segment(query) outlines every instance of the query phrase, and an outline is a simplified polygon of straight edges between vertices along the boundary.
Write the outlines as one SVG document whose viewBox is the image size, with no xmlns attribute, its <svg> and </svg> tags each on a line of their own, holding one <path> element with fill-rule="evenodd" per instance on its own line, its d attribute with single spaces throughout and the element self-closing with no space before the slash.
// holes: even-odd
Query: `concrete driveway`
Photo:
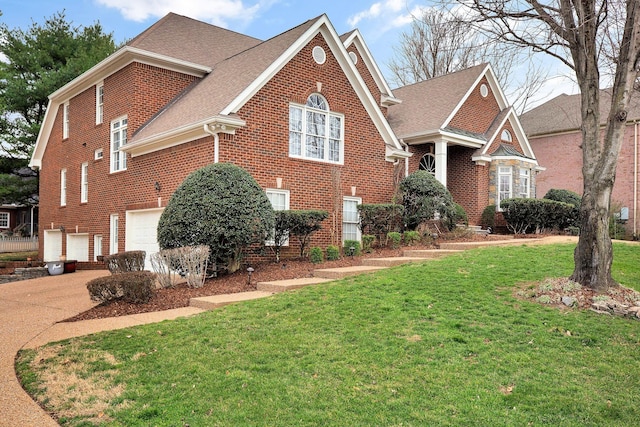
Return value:
<svg viewBox="0 0 640 427">
<path fill-rule="evenodd" d="M 100 271 L 77 271 L 73 273 L 16 282 L 0 285 L 0 426 L 40 427 L 57 426 L 59 425 L 41 409 L 22 388 L 17 380 L 14 368 L 15 355 L 26 344 L 48 329 L 57 322 L 73 316 L 90 308 L 95 305 L 90 299 L 85 285 L 91 279 L 110 274 L 105 270 Z"/>
</svg>

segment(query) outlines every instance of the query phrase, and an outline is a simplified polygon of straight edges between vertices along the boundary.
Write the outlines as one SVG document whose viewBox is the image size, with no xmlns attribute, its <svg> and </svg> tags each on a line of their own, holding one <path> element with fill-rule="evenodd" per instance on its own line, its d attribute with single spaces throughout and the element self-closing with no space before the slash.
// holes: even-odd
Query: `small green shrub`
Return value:
<svg viewBox="0 0 640 427">
<path fill-rule="evenodd" d="M 132 272 L 118 273 L 109 276 L 102 277 L 91 280 L 86 284 L 92 301 L 103 303 L 121 299 L 126 302 L 130 303 L 143 304 L 149 302 L 153 293 L 156 278 L 156 274 L 146 271 L 136 271 Z"/>
<path fill-rule="evenodd" d="M 453 205 L 454 209 L 454 213 L 449 219 L 448 217 L 449 222 L 448 226 L 450 230 L 454 229 L 457 224 L 461 224 L 468 225 L 468 217 L 466 212 L 463 207 L 459 204 L 454 202 Z"/>
<path fill-rule="evenodd" d="M 345 240 L 343 246 L 343 253 L 347 256 L 357 256 L 361 255 L 361 246 L 359 241 L 353 240 Z M 353 250 L 350 249 L 353 248 Z"/>
<path fill-rule="evenodd" d="M 127 251 L 109 255 L 104 257 L 104 261 L 109 271 L 113 274 L 138 271 L 144 271 L 146 252 L 144 251 Z"/>
<path fill-rule="evenodd" d="M 362 241 L 363 251 L 366 253 L 371 253 L 373 244 L 375 241 L 376 237 L 377 236 L 368 234 L 362 236 Z"/>
<path fill-rule="evenodd" d="M 495 223 L 495 219 L 496 207 L 495 205 L 487 205 L 483 211 L 481 217 L 481 226 L 486 229 L 490 227 L 493 228 Z"/>
<path fill-rule="evenodd" d="M 310 261 L 315 264 L 316 264 L 320 263 L 324 261 L 324 257 L 322 249 L 319 247 L 312 247 L 310 250 Z"/>
<path fill-rule="evenodd" d="M 357 206 L 360 219 L 360 228 L 363 233 L 376 236 L 381 241 L 383 241 L 388 232 L 399 231 L 403 228 L 403 216 L 404 206 L 397 204 L 362 204 Z"/>
<path fill-rule="evenodd" d="M 311 235 L 322 228 L 321 224 L 328 216 L 328 212 L 320 210 L 292 210 L 288 212 L 289 229 L 290 233 L 296 237 L 300 245 L 300 257 L 304 257 L 305 251 L 310 241 Z"/>
<path fill-rule="evenodd" d="M 340 257 L 340 252 L 338 247 L 333 245 L 331 245 L 327 247 L 326 252 L 326 257 L 328 261 L 338 260 Z"/>
<path fill-rule="evenodd" d="M 390 243 L 391 247 L 395 249 L 399 248 L 402 240 L 402 234 L 398 232 L 390 232 L 388 233 L 387 234 L 387 240 L 391 242 Z"/>
<path fill-rule="evenodd" d="M 408 230 L 403 233 L 403 240 L 406 245 L 411 246 L 419 242 L 420 240 L 420 233 L 417 231 L 412 230 Z"/>
</svg>

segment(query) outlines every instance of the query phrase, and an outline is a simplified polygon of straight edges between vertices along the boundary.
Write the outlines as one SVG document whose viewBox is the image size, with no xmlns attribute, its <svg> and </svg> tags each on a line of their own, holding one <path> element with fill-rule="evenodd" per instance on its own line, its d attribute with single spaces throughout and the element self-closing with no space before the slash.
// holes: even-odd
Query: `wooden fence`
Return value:
<svg viewBox="0 0 640 427">
<path fill-rule="evenodd" d="M 4 237 L 0 236 L 0 253 L 11 252 L 38 251 L 38 237 Z"/>
</svg>

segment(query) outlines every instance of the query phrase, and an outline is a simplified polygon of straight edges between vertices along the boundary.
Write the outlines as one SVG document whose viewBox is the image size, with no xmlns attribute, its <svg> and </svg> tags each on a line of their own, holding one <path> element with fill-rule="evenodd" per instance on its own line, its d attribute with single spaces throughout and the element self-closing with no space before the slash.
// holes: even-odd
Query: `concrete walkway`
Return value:
<svg viewBox="0 0 640 427">
<path fill-rule="evenodd" d="M 21 387 L 16 377 L 14 363 L 17 352 L 23 348 L 34 348 L 47 343 L 103 331 L 156 322 L 192 315 L 213 307 L 244 300 L 238 295 L 220 296 L 210 305 L 204 303 L 199 307 L 194 306 L 160 312 L 68 323 L 57 323 L 84 311 L 95 305 L 89 298 L 85 285 L 90 279 L 110 274 L 106 271 L 78 271 L 74 273 L 16 282 L 0 285 L 0 427 L 53 427 L 58 425 Z M 333 271 L 327 274 L 331 277 L 265 283 L 259 286 L 260 292 L 250 295 L 246 299 L 269 296 L 273 293 L 329 281 L 336 277 L 344 277 Z M 552 237 L 543 239 L 517 239 L 501 242 L 486 241 L 482 246 L 497 244 L 529 244 L 576 243 L 577 237 Z M 442 255 L 479 246 L 460 244 L 443 248 Z M 407 262 L 416 262 L 418 258 L 432 258 L 434 253 L 414 253 L 408 254 Z M 373 261 L 367 272 L 381 268 L 375 264 L 382 261 Z M 397 265 L 398 261 L 394 260 L 388 265 Z"/>
</svg>

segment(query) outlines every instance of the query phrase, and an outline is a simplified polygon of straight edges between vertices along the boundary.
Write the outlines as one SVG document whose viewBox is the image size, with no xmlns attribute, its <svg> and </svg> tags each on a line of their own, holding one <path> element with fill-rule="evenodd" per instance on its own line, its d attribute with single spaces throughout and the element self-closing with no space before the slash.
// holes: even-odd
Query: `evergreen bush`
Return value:
<svg viewBox="0 0 640 427">
<path fill-rule="evenodd" d="M 433 220 L 438 214 L 441 219 L 447 219 L 448 226 L 451 226 L 451 218 L 456 218 L 455 206 L 450 192 L 432 175 L 428 172 L 423 170 L 418 170 L 405 178 L 400 182 L 399 189 L 399 193 L 404 209 L 404 214 L 403 218 L 406 229 L 414 230 L 422 223 L 426 221 Z"/>
<path fill-rule="evenodd" d="M 120 299 L 128 303 L 143 304 L 149 302 L 153 294 L 156 277 L 154 273 L 146 271 L 134 271 L 130 272 L 118 273 L 109 276 L 101 277 L 91 280 L 86 285 L 90 295 L 91 300 L 100 303 L 109 302 Z"/>
<path fill-rule="evenodd" d="M 328 261 L 338 260 L 340 257 L 340 252 L 338 247 L 334 245 L 331 245 L 327 247 L 326 252 L 326 257 Z"/>
<path fill-rule="evenodd" d="M 361 255 L 361 245 L 359 241 L 355 240 L 345 240 L 343 244 L 343 254 L 346 256 L 357 256 Z M 353 248 L 353 250 L 350 249 Z"/>
<path fill-rule="evenodd" d="M 313 264 L 317 264 L 322 262 L 324 261 L 324 257 L 322 249 L 319 247 L 312 247 L 310 250 L 310 260 Z"/>
<path fill-rule="evenodd" d="M 265 193 L 250 174 L 238 166 L 226 163 L 216 163 L 204 167 L 190 174 L 173 194 L 159 221 L 158 230 L 158 241 L 162 249 L 204 245 L 210 247 L 210 264 L 217 271 L 233 272 L 239 269 L 242 252 L 249 246 L 256 243 L 264 243 L 273 230 L 275 213 Z"/>
<path fill-rule="evenodd" d="M 402 234 L 398 232 L 389 232 L 387 235 L 387 241 L 389 241 L 392 248 L 395 249 L 399 248 L 401 244 L 402 238 Z"/>
</svg>

